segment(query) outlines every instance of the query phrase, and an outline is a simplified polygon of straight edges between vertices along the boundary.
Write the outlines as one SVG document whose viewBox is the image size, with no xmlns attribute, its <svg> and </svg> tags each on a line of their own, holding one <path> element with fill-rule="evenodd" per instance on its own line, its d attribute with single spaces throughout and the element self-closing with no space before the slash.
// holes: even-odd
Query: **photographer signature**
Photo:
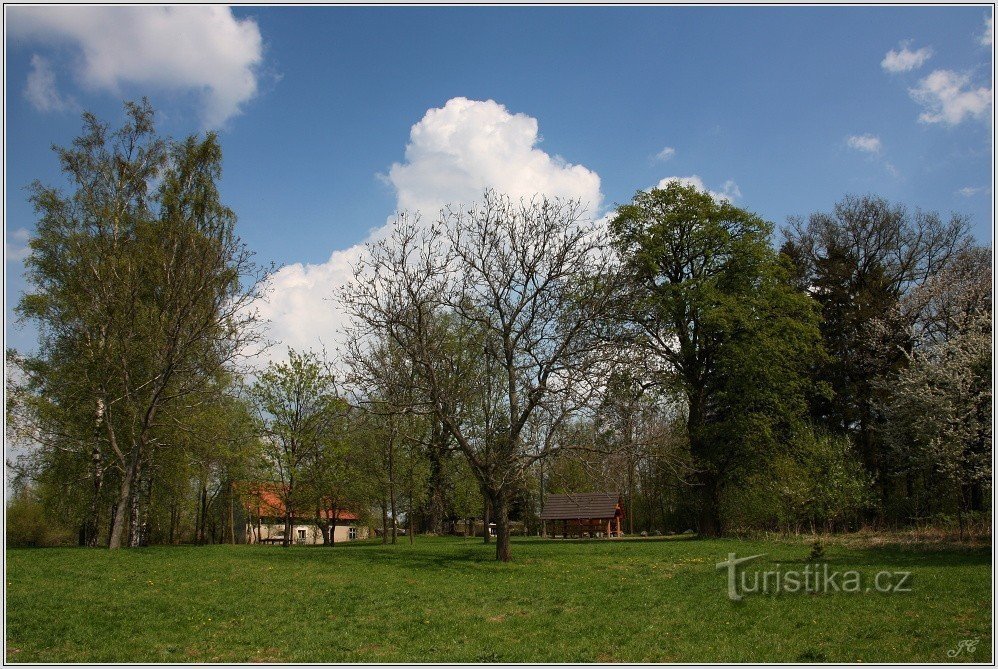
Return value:
<svg viewBox="0 0 998 669">
<path fill-rule="evenodd" d="M 960 641 L 956 648 L 947 651 L 947 657 L 954 658 L 959 656 L 966 652 L 967 655 L 975 654 L 976 648 L 980 641 L 979 637 L 974 639 L 965 639 Z"/>
</svg>

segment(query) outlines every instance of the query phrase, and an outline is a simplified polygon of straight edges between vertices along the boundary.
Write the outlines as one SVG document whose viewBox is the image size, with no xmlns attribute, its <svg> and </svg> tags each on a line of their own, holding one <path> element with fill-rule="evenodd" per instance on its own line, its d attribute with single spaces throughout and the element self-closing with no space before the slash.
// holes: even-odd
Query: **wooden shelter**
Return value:
<svg viewBox="0 0 998 669">
<path fill-rule="evenodd" d="M 543 533 L 547 537 L 549 522 L 551 527 L 551 536 L 559 536 L 566 538 L 571 536 L 586 537 L 622 537 L 621 524 L 624 515 L 621 495 L 617 492 L 605 492 L 603 493 L 573 493 L 545 495 L 543 508 L 540 517 L 543 522 Z"/>
</svg>

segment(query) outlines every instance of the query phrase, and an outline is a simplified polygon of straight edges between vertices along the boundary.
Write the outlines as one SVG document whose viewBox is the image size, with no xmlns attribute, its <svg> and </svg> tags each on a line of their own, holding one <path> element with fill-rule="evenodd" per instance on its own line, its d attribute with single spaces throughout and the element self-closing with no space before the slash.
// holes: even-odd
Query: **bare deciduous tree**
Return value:
<svg viewBox="0 0 998 669">
<path fill-rule="evenodd" d="M 378 366 L 365 362 L 374 346 L 384 341 L 398 350 L 407 363 L 412 410 L 435 414 L 465 456 L 490 503 L 497 532 L 497 560 L 509 561 L 509 506 L 511 492 L 528 467 L 557 448 L 557 428 L 588 405 L 606 360 L 599 331 L 612 293 L 603 275 L 611 260 L 603 234 L 585 220 L 580 202 L 538 198 L 519 202 L 487 190 L 482 203 L 468 208 L 445 208 L 438 222 L 424 229 L 415 218 L 399 215 L 390 238 L 370 245 L 367 258 L 356 268 L 354 280 L 342 293 L 342 302 L 354 319 L 348 355 L 358 376 L 377 388 L 380 380 Z M 525 425 L 535 414 L 545 414 L 548 427 L 539 443 L 526 443 Z"/>
</svg>

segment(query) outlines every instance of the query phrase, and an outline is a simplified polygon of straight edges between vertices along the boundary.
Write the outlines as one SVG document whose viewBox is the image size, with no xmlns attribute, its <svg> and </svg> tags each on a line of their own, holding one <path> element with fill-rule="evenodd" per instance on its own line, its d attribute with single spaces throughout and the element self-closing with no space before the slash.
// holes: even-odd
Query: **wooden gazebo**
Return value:
<svg viewBox="0 0 998 669">
<path fill-rule="evenodd" d="M 586 537 L 622 537 L 621 524 L 623 516 L 622 496 L 616 492 L 602 493 L 573 493 L 545 495 L 543 508 L 540 517 L 543 522 L 543 534 L 548 537 L 548 524 L 551 523 L 551 535 L 566 538 L 571 536 Z"/>
</svg>

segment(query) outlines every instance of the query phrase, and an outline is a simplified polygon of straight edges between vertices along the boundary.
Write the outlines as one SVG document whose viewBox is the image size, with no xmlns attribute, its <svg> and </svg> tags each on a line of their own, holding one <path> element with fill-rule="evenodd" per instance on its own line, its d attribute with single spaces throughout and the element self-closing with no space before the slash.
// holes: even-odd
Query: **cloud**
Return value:
<svg viewBox="0 0 998 669">
<path fill-rule="evenodd" d="M 860 151 L 872 154 L 879 154 L 882 148 L 881 140 L 877 136 L 870 134 L 865 134 L 861 135 L 852 135 L 847 138 L 847 143 L 850 148 Z"/>
<path fill-rule="evenodd" d="M 333 251 L 326 262 L 314 264 L 295 263 L 282 267 L 269 279 L 267 299 L 256 305 L 261 317 L 269 322 L 266 327 L 266 337 L 276 345 L 264 353 L 264 363 L 269 359 L 279 359 L 285 357 L 288 346 L 297 350 L 320 350 L 325 346 L 330 354 L 341 342 L 341 329 L 346 320 L 337 303 L 333 300 L 335 289 L 348 283 L 352 276 L 352 268 L 360 259 L 364 251 L 363 245 L 356 245 L 347 249 Z"/>
<path fill-rule="evenodd" d="M 886 71 L 890 73 L 898 73 L 907 72 L 919 68 L 934 54 L 930 47 L 924 47 L 913 51 L 908 48 L 911 42 L 906 42 L 902 42 L 898 51 L 892 50 L 887 53 L 881 63 L 881 67 Z"/>
<path fill-rule="evenodd" d="M 666 146 L 655 156 L 656 160 L 663 162 L 667 161 L 675 155 L 676 151 L 673 147 Z"/>
<path fill-rule="evenodd" d="M 990 87 L 972 87 L 969 75 L 946 70 L 936 70 L 920 81 L 916 87 L 909 90 L 911 97 L 925 108 L 918 120 L 927 123 L 943 123 L 949 125 L 957 125 L 968 117 L 981 118 L 985 115 L 991 104 L 992 91 Z"/>
<path fill-rule="evenodd" d="M 974 187 L 966 186 L 956 191 L 956 193 L 964 197 L 972 197 L 978 193 L 986 191 L 987 189 L 983 187 Z"/>
<path fill-rule="evenodd" d="M 992 14 L 985 21 L 985 28 L 983 33 L 979 39 L 979 43 L 983 46 L 993 46 L 994 22 L 994 18 Z"/>
<path fill-rule="evenodd" d="M 450 100 L 441 108 L 430 109 L 411 129 L 404 162 L 392 164 L 386 179 L 396 190 L 398 209 L 419 211 L 425 216 L 435 216 L 441 207 L 451 202 L 470 202 L 478 200 L 486 187 L 491 187 L 515 197 L 544 193 L 549 196 L 581 199 L 595 215 L 601 203 L 600 177 L 581 165 L 573 165 L 558 156 L 552 156 L 537 147 L 539 140 L 537 120 L 523 113 L 512 114 L 502 105 L 492 100 L 479 101 L 458 97 Z"/>
<path fill-rule="evenodd" d="M 134 7 L 13 7 L 8 14 L 8 30 L 14 40 L 76 49 L 71 72 L 77 83 L 87 89 L 121 95 L 121 88 L 129 85 L 172 92 L 193 93 L 199 98 L 201 119 L 207 127 L 218 127 L 240 112 L 242 105 L 255 96 L 258 90 L 258 71 L 263 59 L 263 41 L 254 19 L 236 19 L 228 7 L 214 6 Z M 46 70 L 36 68 L 34 62 L 28 89 L 34 84 L 43 94 L 55 88 L 45 88 Z M 54 85 L 54 75 L 49 68 L 49 82 Z"/>
<path fill-rule="evenodd" d="M 392 165 L 383 179 L 395 189 L 397 210 L 421 211 L 423 223 L 429 224 L 443 206 L 452 203 L 469 203 L 479 200 L 485 188 L 491 187 L 515 197 L 528 197 L 540 192 L 550 197 L 578 198 L 589 205 L 589 213 L 596 217 L 602 204 L 599 175 L 585 167 L 571 164 L 536 147 L 540 140 L 537 120 L 523 113 L 512 113 L 494 100 L 479 101 L 458 97 L 448 101 L 442 107 L 430 109 L 411 129 L 404 161 Z M 270 298 L 259 306 L 260 315 L 271 320 L 267 336 L 280 344 L 266 353 L 269 358 L 283 357 L 287 346 L 318 349 L 323 343 L 330 351 L 341 342 L 337 332 L 347 321 L 332 298 L 336 289 L 352 279 L 352 268 L 365 252 L 362 244 L 333 252 L 325 263 L 287 265 L 274 274 L 270 282 Z M 384 238 L 389 231 L 389 224 L 373 231 L 368 239 Z"/>
<path fill-rule="evenodd" d="M 44 112 L 63 111 L 74 108 L 74 104 L 71 99 L 62 97 L 57 90 L 55 74 L 48 60 L 37 54 L 33 54 L 31 60 L 31 69 L 28 76 L 24 94 L 30 103 L 39 111 Z"/>
<path fill-rule="evenodd" d="M 8 231 L 5 247 L 5 256 L 7 261 L 21 261 L 28 257 L 30 253 L 30 248 L 28 244 L 30 237 L 29 231 L 25 228 L 19 228 Z"/>
<path fill-rule="evenodd" d="M 859 135 L 851 135 L 846 138 L 846 143 L 849 148 L 867 154 L 870 160 L 875 160 L 882 157 L 883 145 L 879 137 L 869 133 Z M 880 161 L 883 167 L 890 176 L 897 179 L 901 177 L 900 172 L 896 166 L 887 159 Z"/>
<path fill-rule="evenodd" d="M 741 192 L 736 183 L 732 180 L 727 180 L 723 185 L 721 191 L 713 191 L 708 189 L 701 178 L 697 175 L 690 176 L 671 176 L 661 179 L 656 188 L 663 188 L 669 183 L 674 181 L 686 186 L 692 186 L 699 190 L 708 192 L 716 201 L 726 200 L 732 202 L 736 199 L 741 197 Z"/>
</svg>

